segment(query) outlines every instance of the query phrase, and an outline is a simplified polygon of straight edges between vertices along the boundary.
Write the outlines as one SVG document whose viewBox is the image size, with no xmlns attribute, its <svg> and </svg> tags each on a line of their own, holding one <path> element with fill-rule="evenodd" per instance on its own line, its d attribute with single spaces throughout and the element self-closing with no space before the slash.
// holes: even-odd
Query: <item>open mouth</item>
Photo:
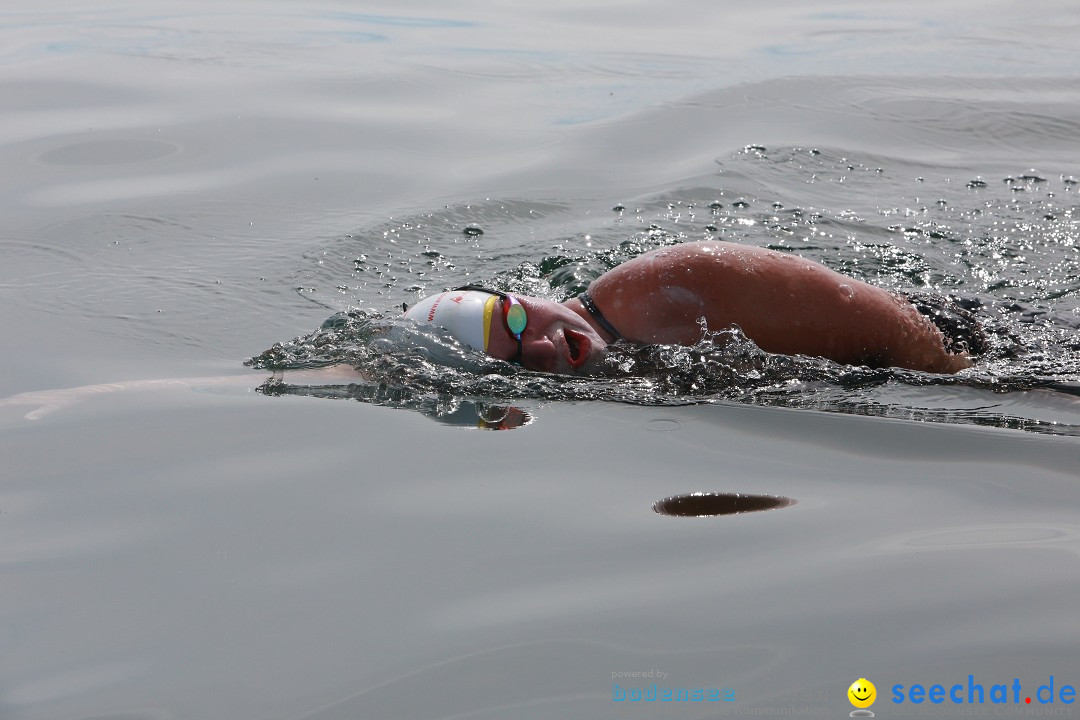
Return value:
<svg viewBox="0 0 1080 720">
<path fill-rule="evenodd" d="M 565 329 L 563 335 L 566 343 L 568 360 L 571 367 L 575 368 L 579 368 L 587 361 L 589 352 L 589 341 L 582 335 L 569 329 Z"/>
</svg>

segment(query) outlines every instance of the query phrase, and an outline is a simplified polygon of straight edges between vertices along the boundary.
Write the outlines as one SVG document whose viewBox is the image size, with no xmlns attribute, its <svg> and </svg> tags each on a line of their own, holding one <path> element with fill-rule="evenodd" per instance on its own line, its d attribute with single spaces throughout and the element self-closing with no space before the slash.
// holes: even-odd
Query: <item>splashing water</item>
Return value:
<svg viewBox="0 0 1080 720">
<path fill-rule="evenodd" d="M 438 328 L 416 326 L 400 317 L 400 310 L 349 309 L 332 317 L 318 331 L 275 346 L 247 363 L 276 371 L 347 364 L 357 369 L 357 382 L 346 386 L 290 386 L 278 376 L 262 389 L 269 393 L 343 397 L 424 411 L 438 418 L 459 412 L 463 404 L 598 400 L 648 405 L 736 402 L 931 421 L 963 423 L 1080 436 L 1080 218 L 1074 178 L 1064 174 L 1053 180 L 1032 170 L 996 179 L 880 158 L 855 158 L 836 151 L 752 146 L 721 163 L 721 173 L 702 185 L 613 208 L 614 218 L 598 223 L 558 204 L 492 203 L 431 214 L 390 225 L 373 238 L 349 236 L 338 241 L 345 248 L 364 247 L 364 253 L 323 251 L 313 271 L 303 270 L 303 286 L 333 285 L 349 304 L 399 304 L 453 285 L 485 279 L 491 287 L 560 301 L 577 294 L 606 270 L 657 247 L 701 239 L 722 239 L 797 253 L 846 274 L 894 291 L 925 291 L 951 296 L 976 313 L 990 343 L 973 368 L 954 376 L 840 365 L 823 359 L 765 354 L 736 328 L 711 328 L 695 346 L 635 346 L 621 342 L 611 345 L 594 375 L 583 377 L 537 374 L 464 348 Z M 538 259 L 536 233 L 550 232 L 551 252 Z"/>
</svg>

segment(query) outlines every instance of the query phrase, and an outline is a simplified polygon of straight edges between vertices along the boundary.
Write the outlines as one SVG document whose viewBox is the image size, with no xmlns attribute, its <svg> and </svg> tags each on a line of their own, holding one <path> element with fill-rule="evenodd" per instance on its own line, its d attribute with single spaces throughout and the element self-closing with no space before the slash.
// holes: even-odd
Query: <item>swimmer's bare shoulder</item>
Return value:
<svg viewBox="0 0 1080 720">
<path fill-rule="evenodd" d="M 693 344 L 701 338 L 701 317 L 712 331 L 736 325 L 767 352 L 820 356 L 851 364 L 889 365 L 934 372 L 954 372 L 970 365 L 968 357 L 946 353 L 941 333 L 908 302 L 882 289 L 838 273 L 804 257 L 715 240 L 682 244 L 652 251 L 611 270 L 593 283 L 589 294 L 625 338 L 636 342 Z"/>
</svg>

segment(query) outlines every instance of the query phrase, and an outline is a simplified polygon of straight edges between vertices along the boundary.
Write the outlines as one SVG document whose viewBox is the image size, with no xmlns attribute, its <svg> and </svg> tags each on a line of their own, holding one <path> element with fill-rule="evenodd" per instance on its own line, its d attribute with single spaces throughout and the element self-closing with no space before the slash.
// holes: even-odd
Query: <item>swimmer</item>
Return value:
<svg viewBox="0 0 1080 720">
<path fill-rule="evenodd" d="M 594 281 L 585 293 L 562 303 L 468 286 L 422 299 L 405 313 L 406 317 L 443 326 L 460 342 L 500 359 L 520 363 L 524 368 L 551 373 L 587 373 L 607 345 L 620 339 L 641 344 L 695 344 L 703 338 L 702 318 L 710 331 L 736 326 L 765 352 L 823 357 L 844 364 L 902 368 L 937 373 L 954 373 L 973 364 L 968 353 L 977 350 L 977 339 L 962 343 L 944 334 L 934 321 L 942 315 L 940 310 L 832 271 L 818 263 L 789 254 L 725 242 L 702 240 L 653 250 L 608 271 Z"/>
</svg>

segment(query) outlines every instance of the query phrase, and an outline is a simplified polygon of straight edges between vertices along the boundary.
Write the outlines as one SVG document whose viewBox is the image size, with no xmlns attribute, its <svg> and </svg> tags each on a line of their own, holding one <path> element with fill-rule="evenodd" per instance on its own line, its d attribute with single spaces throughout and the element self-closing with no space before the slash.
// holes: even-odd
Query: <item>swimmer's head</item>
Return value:
<svg viewBox="0 0 1080 720">
<path fill-rule="evenodd" d="M 442 326 L 461 343 L 499 359 L 517 362 L 529 369 L 557 373 L 577 373 L 586 371 L 607 344 L 583 317 L 563 304 L 535 297 L 515 296 L 468 287 L 424 298 L 406 312 L 404 316 L 420 323 L 430 323 Z"/>
<path fill-rule="evenodd" d="M 475 290 L 456 290 L 437 294 L 423 299 L 405 312 L 405 317 L 421 323 L 429 323 L 441 326 L 460 342 L 476 350 L 487 352 L 490 346 L 491 320 L 498 307 L 499 296 L 491 293 Z"/>
</svg>

